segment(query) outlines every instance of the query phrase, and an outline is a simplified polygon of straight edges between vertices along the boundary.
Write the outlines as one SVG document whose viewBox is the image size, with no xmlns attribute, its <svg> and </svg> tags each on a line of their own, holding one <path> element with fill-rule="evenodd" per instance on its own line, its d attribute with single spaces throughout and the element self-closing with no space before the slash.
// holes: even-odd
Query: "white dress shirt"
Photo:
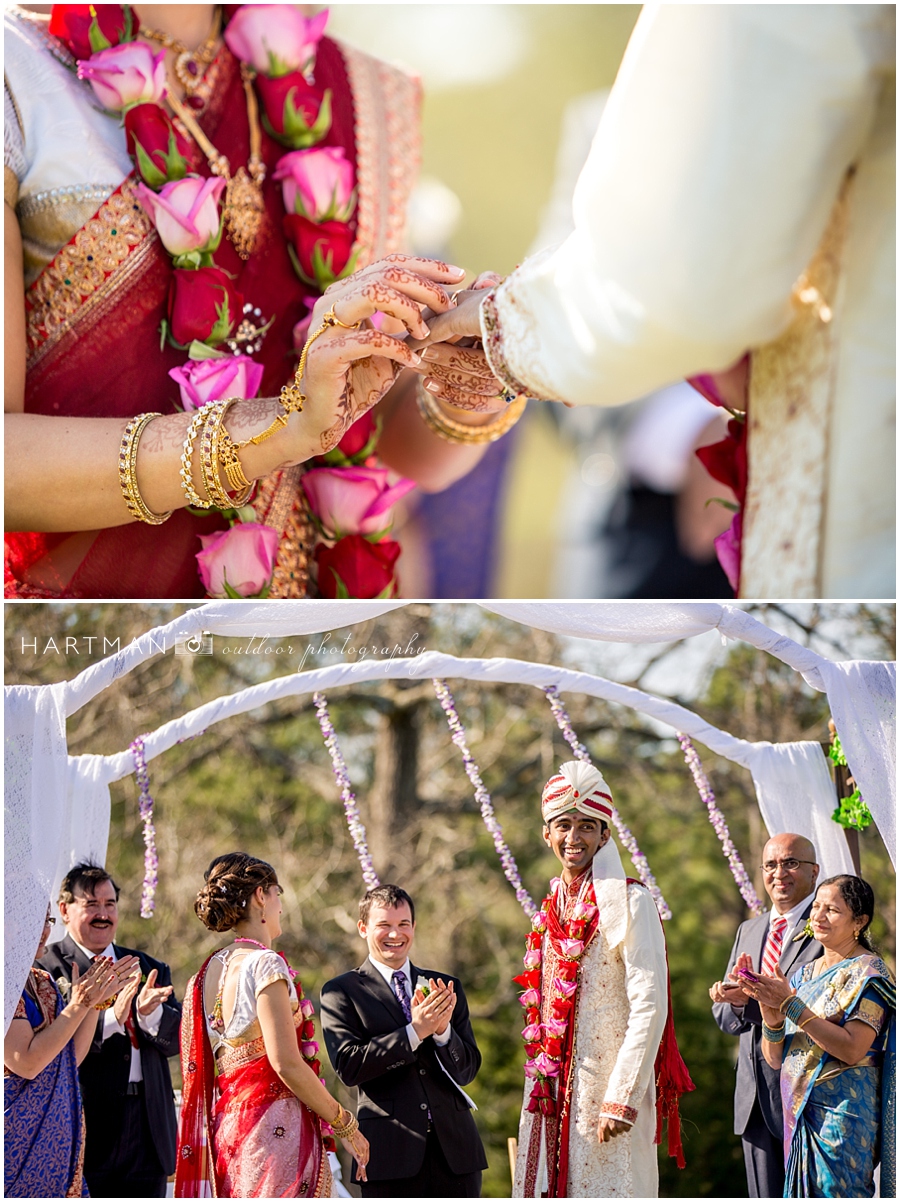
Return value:
<svg viewBox="0 0 900 1202">
<path fill-rule="evenodd" d="M 414 989 L 411 974 L 411 966 L 408 957 L 401 969 L 397 970 L 375 959 L 370 954 L 368 958 L 371 964 L 377 969 L 393 992 L 392 978 L 395 971 L 401 971 L 406 979 L 407 992 L 411 1005 Z M 422 1041 L 414 1029 L 412 1022 L 405 1027 L 412 1051 L 415 1051 Z M 449 1041 L 451 1032 L 450 1024 L 442 1035 L 434 1034 L 432 1038 L 438 1046 L 445 1046 Z"/>
<path fill-rule="evenodd" d="M 164 1009 L 160 1003 L 149 1015 L 143 1015 L 137 1010 L 138 1025 L 150 1036 L 154 1037 L 158 1034 Z M 115 1034 L 127 1034 L 125 1026 L 116 1020 L 114 1005 L 102 1012 L 102 1022 L 101 1041 Z M 140 1050 L 131 1045 L 131 1062 L 129 1074 L 129 1083 L 143 1080 Z M 95 956 L 100 955 L 110 958 L 114 963 L 119 959 L 111 942 L 102 953 L 94 953 L 73 939 L 76 945 L 88 959 L 93 960 Z"/>
</svg>

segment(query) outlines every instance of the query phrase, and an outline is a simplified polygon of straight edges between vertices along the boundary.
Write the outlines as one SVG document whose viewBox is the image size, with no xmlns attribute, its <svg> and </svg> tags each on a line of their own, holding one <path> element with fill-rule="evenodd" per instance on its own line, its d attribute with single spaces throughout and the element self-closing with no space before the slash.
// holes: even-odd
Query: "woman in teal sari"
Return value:
<svg viewBox="0 0 900 1202">
<path fill-rule="evenodd" d="M 735 965 L 745 992 L 759 1001 L 763 1018 L 763 1053 L 769 1066 L 780 1069 L 785 1131 L 785 1197 L 824 1197 L 861 1198 L 874 1196 L 874 1168 L 882 1160 L 881 1196 L 894 1196 L 894 1042 L 895 978 L 889 967 L 875 954 L 866 934 L 874 909 L 873 889 L 859 877 L 840 875 L 819 885 L 810 916 L 812 932 L 825 948 L 822 958 L 800 967 L 788 982 L 778 968 L 773 979 L 754 974 L 750 964 Z"/>
</svg>

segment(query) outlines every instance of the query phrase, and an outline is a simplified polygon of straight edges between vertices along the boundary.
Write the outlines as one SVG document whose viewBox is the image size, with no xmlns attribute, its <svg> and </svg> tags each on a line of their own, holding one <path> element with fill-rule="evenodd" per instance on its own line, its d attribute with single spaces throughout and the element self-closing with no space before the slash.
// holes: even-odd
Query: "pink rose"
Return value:
<svg viewBox="0 0 900 1202">
<path fill-rule="evenodd" d="M 576 958 L 582 954 L 584 947 L 583 941 L 574 939 L 566 939 L 561 941 L 560 946 L 563 956 L 571 958 Z"/>
<path fill-rule="evenodd" d="M 195 252 L 201 254 L 216 249 L 220 235 L 219 199 L 226 185 L 221 177 L 202 178 L 193 174 L 167 184 L 157 194 L 140 182 L 135 189 L 138 199 L 155 224 L 157 232 L 167 251 L 176 257 Z"/>
<path fill-rule="evenodd" d="M 335 220 L 346 223 L 352 214 L 356 203 L 353 165 L 345 158 L 343 147 L 318 147 L 310 149 L 293 151 L 283 156 L 277 163 L 273 178 L 282 181 L 283 201 L 288 214 L 298 214 L 317 223 Z"/>
<path fill-rule="evenodd" d="M 310 999 L 304 998 L 300 1004 L 300 1008 L 301 1012 L 306 1019 L 312 1019 L 315 1012 L 314 1005 Z"/>
<path fill-rule="evenodd" d="M 550 1058 L 547 1054 L 542 1052 L 533 1062 L 538 1072 L 546 1077 L 552 1077 L 558 1075 L 560 1068 L 559 1063 Z"/>
<path fill-rule="evenodd" d="M 303 1056 L 309 1059 L 313 1058 L 317 1055 L 319 1048 L 318 1042 L 314 1041 L 304 1041 L 300 1043 Z"/>
<path fill-rule="evenodd" d="M 395 503 L 415 487 L 413 480 L 401 479 L 393 485 L 389 484 L 390 473 L 387 469 L 362 467 L 331 468 L 323 467 L 306 472 L 301 481 L 312 511 L 330 533 L 340 538 L 348 534 L 371 534 L 384 530 L 388 524 L 387 513 Z"/>
<path fill-rule="evenodd" d="M 251 597 L 263 595 L 271 582 L 279 543 L 279 533 L 271 527 L 257 523 L 239 523 L 228 530 L 199 536 L 204 548 L 196 555 L 201 580 L 208 594 L 214 597 L 238 596 Z"/>
<path fill-rule="evenodd" d="M 589 921 L 597 911 L 597 907 L 583 902 L 577 902 L 573 911 L 573 918 L 577 920 Z"/>
<path fill-rule="evenodd" d="M 742 513 L 738 512 L 734 516 L 731 525 L 714 539 L 714 544 L 719 562 L 733 590 L 737 594 L 740 580 L 742 525 Z"/>
<path fill-rule="evenodd" d="M 232 53 L 242 61 L 248 63 L 260 73 L 270 77 L 278 77 L 294 71 L 308 71 L 314 62 L 318 43 L 324 32 L 329 14 L 327 9 L 310 18 L 305 18 L 297 8 L 286 4 L 258 5 L 243 5 L 230 21 L 224 33 L 224 39 Z"/>
<path fill-rule="evenodd" d="M 173 369 L 168 374 L 179 385 L 182 404 L 185 411 L 195 410 L 212 401 L 232 397 L 255 397 L 262 381 L 264 367 L 243 354 L 220 359 L 214 358 L 189 362 Z"/>
<path fill-rule="evenodd" d="M 567 1023 L 562 1020 L 554 1018 L 550 1018 L 544 1025 L 548 1034 L 558 1037 L 565 1034 L 567 1027 Z"/>
<path fill-rule="evenodd" d="M 544 911 L 538 911 L 532 918 L 532 926 L 534 930 L 543 933 L 546 929 L 547 918 Z"/>
<path fill-rule="evenodd" d="M 531 1043 L 540 1040 L 543 1029 L 541 1023 L 534 1023 L 526 1026 L 522 1032 L 523 1039 L 527 1042 Z"/>
<path fill-rule="evenodd" d="M 540 992 L 536 989 L 532 988 L 525 991 L 520 997 L 520 1002 L 524 1007 L 537 1006 L 540 1004 Z"/>
<path fill-rule="evenodd" d="M 149 102 L 160 103 L 166 92 L 165 49 L 155 55 L 147 43 L 136 41 L 123 43 L 98 52 L 78 64 L 78 77 L 88 80 L 99 102 L 105 109 L 119 112 L 135 104 Z"/>
<path fill-rule="evenodd" d="M 577 991 L 577 982 L 573 981 L 566 981 L 558 977 L 555 977 L 553 983 L 557 995 L 566 998 L 571 997 Z"/>
<path fill-rule="evenodd" d="M 536 1078 L 539 1071 L 537 1065 L 536 1060 L 528 1060 L 524 1065 L 524 1071 L 526 1076 L 532 1078 Z"/>
<path fill-rule="evenodd" d="M 531 949 L 524 955 L 524 964 L 526 968 L 531 968 L 539 966 L 542 958 L 540 949 Z"/>
</svg>

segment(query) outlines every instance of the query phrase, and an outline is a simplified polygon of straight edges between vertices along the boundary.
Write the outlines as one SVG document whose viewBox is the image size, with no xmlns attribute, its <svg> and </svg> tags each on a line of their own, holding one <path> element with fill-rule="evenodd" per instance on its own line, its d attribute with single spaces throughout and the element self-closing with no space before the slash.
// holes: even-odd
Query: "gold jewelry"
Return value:
<svg viewBox="0 0 900 1202">
<path fill-rule="evenodd" d="M 222 422 L 219 429 L 218 461 L 224 472 L 229 485 L 234 492 L 240 493 L 242 489 L 250 489 L 254 488 L 254 482 L 248 481 L 243 471 L 238 452 L 249 444 L 251 440 L 236 443 Z M 235 402 L 242 398 L 229 398 L 226 403 L 226 407 Z"/>
<path fill-rule="evenodd" d="M 160 44 L 176 53 L 174 68 L 175 74 L 188 96 L 193 96 L 202 83 L 205 70 L 214 59 L 217 45 L 221 32 L 222 10 L 217 4 L 215 11 L 212 28 L 206 39 L 193 51 L 188 50 L 184 44 L 167 33 L 148 28 L 142 24 L 140 28 L 141 35 Z"/>
<path fill-rule="evenodd" d="M 162 415 L 156 412 L 141 414 L 131 419 L 125 428 L 120 446 L 118 466 L 120 484 L 125 502 L 129 512 L 136 519 L 150 525 L 161 525 L 171 516 L 173 511 L 157 514 L 149 509 L 141 496 L 136 475 L 136 464 L 138 448 L 141 436 L 149 422 Z"/>
<path fill-rule="evenodd" d="M 200 430 L 206 419 L 205 409 L 201 407 L 195 413 L 188 428 L 182 450 L 180 476 L 184 493 L 189 505 L 197 508 L 208 509 L 212 507 L 212 500 L 204 501 L 195 490 L 193 483 L 191 465 L 193 450 L 193 445 Z"/>
<path fill-rule="evenodd" d="M 358 330 L 361 325 L 361 321 L 351 324 L 344 323 L 337 318 L 333 307 L 324 315 L 322 326 L 308 337 L 302 351 L 294 375 L 294 379 L 282 387 L 279 400 L 284 412 L 276 417 L 269 426 L 259 434 L 248 440 L 242 445 L 259 445 L 285 426 L 292 412 L 301 412 L 307 399 L 300 386 L 305 370 L 308 353 L 313 342 L 330 328 L 337 327 L 349 330 Z"/>
<path fill-rule="evenodd" d="M 447 442 L 464 445 L 475 445 L 494 442 L 508 432 L 520 419 L 525 409 L 528 397 L 522 395 L 489 423 L 481 426 L 470 426 L 448 417 L 435 398 L 424 388 L 420 379 L 417 383 L 416 398 L 420 413 L 427 426 L 437 435 Z"/>
<path fill-rule="evenodd" d="M 258 107 L 249 72 L 242 63 L 241 74 L 244 88 L 249 130 L 250 152 L 246 169 L 242 165 L 232 176 L 229 160 L 209 140 L 190 111 L 170 90 L 166 98 L 173 111 L 198 144 L 205 155 L 212 173 L 225 179 L 227 184 L 223 210 L 223 220 L 225 233 L 243 260 L 248 259 L 253 250 L 262 223 L 265 207 L 261 189 L 267 173 L 261 154 L 261 134 Z"/>
<path fill-rule="evenodd" d="M 818 1017 L 815 1013 L 811 1013 L 809 1017 L 803 1021 L 798 1023 L 797 1025 L 799 1029 L 803 1029 L 809 1022 Z"/>
<path fill-rule="evenodd" d="M 239 398 L 229 398 L 204 406 L 205 421 L 200 439 L 201 471 L 204 486 L 213 506 L 220 509 L 238 508 L 248 500 L 253 488 L 253 483 L 247 483 L 243 492 L 232 498 L 221 485 L 218 470 L 220 459 L 220 447 L 224 418 L 228 408 Z M 232 447 L 236 445 L 230 439 Z"/>
<path fill-rule="evenodd" d="M 353 1135 L 359 1128 L 358 1118 L 349 1111 L 350 1119 L 346 1124 L 334 1123 L 331 1124 L 335 1136 L 340 1139 L 346 1139 Z M 342 1113 L 343 1115 L 343 1108 L 341 1108 Z"/>
</svg>

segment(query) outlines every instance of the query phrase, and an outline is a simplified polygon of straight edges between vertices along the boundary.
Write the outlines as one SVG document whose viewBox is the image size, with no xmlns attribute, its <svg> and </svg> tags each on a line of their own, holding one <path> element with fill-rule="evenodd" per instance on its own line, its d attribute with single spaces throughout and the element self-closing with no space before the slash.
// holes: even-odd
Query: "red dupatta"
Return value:
<svg viewBox="0 0 900 1202">
<path fill-rule="evenodd" d="M 214 1059 L 206 1028 L 203 994 L 204 980 L 214 952 L 188 984 L 183 1007 L 181 1033 L 181 1061 L 183 1085 L 174 1196 L 193 1198 L 220 1195 L 219 1183 L 215 1179 L 211 1123 L 215 1074 Z"/>
<path fill-rule="evenodd" d="M 47 267 L 26 293 L 27 339 L 26 412 L 56 416 L 127 418 L 144 411 L 171 412 L 179 392 L 167 371 L 184 363 L 184 352 L 168 346 L 159 349 L 159 326 L 165 314 L 171 263 L 132 192 L 131 174 Z M 197 535 L 225 527 L 220 515 L 195 517 L 182 508 L 160 527 L 132 523 L 95 532 L 6 534 L 6 596 L 171 598 L 203 596 L 194 555 L 200 547 Z M 316 83 L 333 91 L 333 126 L 321 145 L 341 146 L 355 167 L 360 196 L 357 232 L 361 265 L 399 246 L 407 197 L 417 164 L 417 85 L 391 69 L 324 37 L 318 45 Z M 293 327 L 309 313 L 304 299 L 319 295 L 301 282 L 292 268 L 281 226 L 284 210 L 279 187 L 271 175 L 284 149 L 264 134 L 261 147 L 268 173 L 264 188 L 265 214 L 256 249 L 245 264 L 225 239 L 216 253 L 216 264 L 233 276 L 236 288 L 272 324 L 255 359 L 265 367 L 260 395 L 275 396 L 294 369 Z M 238 62 L 224 45 L 207 75 L 212 89 L 208 105 L 197 117 L 205 132 L 235 168 L 249 158 L 249 130 Z M 200 155 L 192 167 L 205 176 L 210 170 Z"/>
</svg>

